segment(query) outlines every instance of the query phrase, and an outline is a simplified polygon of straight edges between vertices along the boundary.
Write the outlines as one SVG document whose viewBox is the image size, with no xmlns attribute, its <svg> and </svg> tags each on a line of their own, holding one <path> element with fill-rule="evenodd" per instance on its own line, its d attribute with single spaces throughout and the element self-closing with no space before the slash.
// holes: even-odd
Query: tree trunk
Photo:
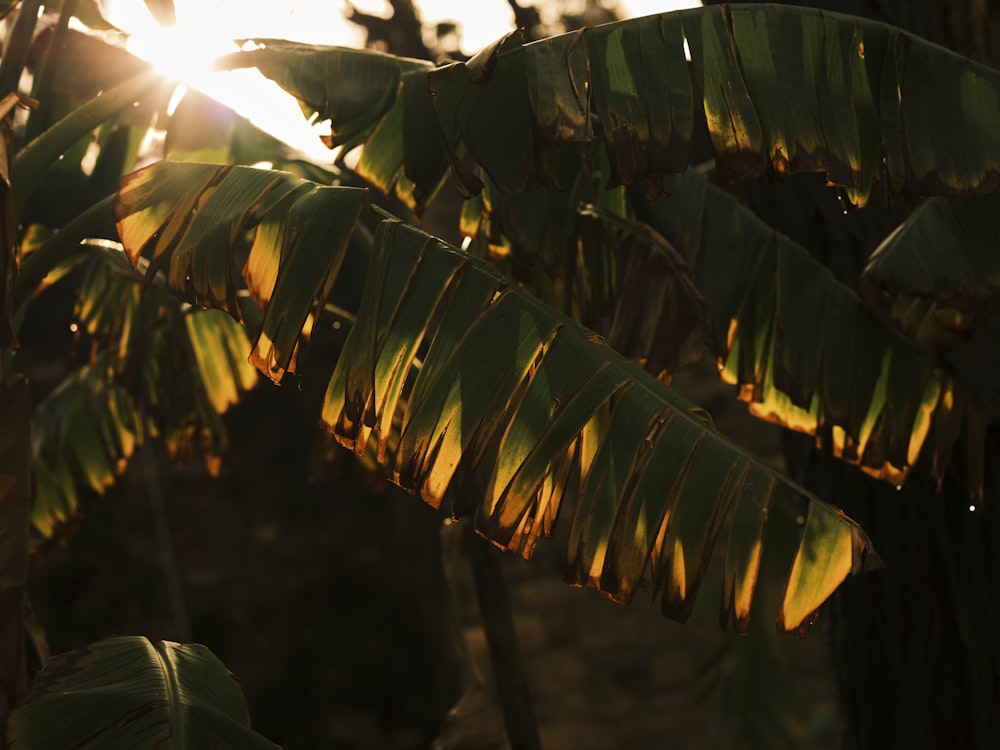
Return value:
<svg viewBox="0 0 1000 750">
<path fill-rule="evenodd" d="M 23 696 L 27 683 L 24 629 L 24 598 L 28 569 L 28 538 L 31 501 L 30 462 L 30 397 L 26 379 L 22 377 L 7 386 L 0 386 L 0 491 L 0 713 L 5 712 L 16 705 Z"/>
</svg>

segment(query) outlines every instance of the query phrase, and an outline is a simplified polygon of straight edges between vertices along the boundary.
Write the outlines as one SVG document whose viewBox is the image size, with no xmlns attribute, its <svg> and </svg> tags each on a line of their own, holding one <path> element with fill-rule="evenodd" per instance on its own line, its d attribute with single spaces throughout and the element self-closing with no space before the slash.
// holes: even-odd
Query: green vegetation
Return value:
<svg viewBox="0 0 1000 750">
<path fill-rule="evenodd" d="M 725 548 L 720 621 L 745 632 L 758 593 L 770 585 L 783 592 L 773 614 L 780 632 L 805 633 L 819 608 L 846 578 L 880 562 L 865 531 L 840 510 L 858 477 L 809 491 L 717 433 L 706 413 L 667 386 L 674 371 L 708 354 L 756 415 L 810 436 L 817 447 L 880 481 L 946 483 L 955 446 L 969 459 L 961 481 L 976 505 L 992 489 L 983 475 L 987 426 L 995 416 L 988 378 L 976 376 L 991 328 L 997 268 L 989 252 L 998 230 L 992 205 L 1000 170 L 1000 73 L 885 24 L 803 8 L 749 5 L 713 7 L 625 21 L 530 43 L 514 32 L 467 61 L 440 65 L 363 50 L 329 49 L 264 38 L 223 64 L 258 68 L 297 98 L 306 115 L 331 121 L 332 143 L 361 151 L 355 168 L 325 169 L 299 161 L 286 147 L 192 93 L 167 121 L 170 89 L 131 57 L 67 27 L 70 13 L 96 23 L 98 3 L 65 2 L 45 49 L 31 47 L 39 1 L 22 3 L 7 38 L 0 78 L 4 109 L 1 345 L 5 346 L 0 431 L 0 597 L 4 738 L 12 747 L 51 746 L 110 730 L 127 747 L 152 745 L 169 736 L 179 746 L 266 744 L 251 732 L 243 696 L 217 659 L 202 649 L 139 639 L 108 640 L 51 660 L 28 686 L 23 595 L 29 559 L 65 537 L 77 521 L 85 493 L 109 488 L 144 441 L 160 440 L 177 460 L 198 452 L 214 468 L 227 443 L 220 415 L 257 383 L 255 369 L 280 384 L 314 356 L 329 379 L 318 418 L 341 445 L 381 467 L 392 482 L 472 523 L 482 537 L 527 557 L 558 521 L 565 528 L 564 578 L 626 603 L 644 580 L 660 593 L 665 616 L 686 620 L 715 546 Z M 803 246 L 771 227 L 723 188 L 731 183 L 818 171 L 854 205 L 920 202 L 864 269 L 858 294 Z M 79 327 L 91 347 L 90 359 L 32 409 L 15 355 L 20 324 L 40 291 L 71 277 Z M 427 207 L 456 188 L 465 200 L 460 221 L 467 242 L 461 250 L 416 228 Z M 926 740 L 986 748 L 996 731 L 987 696 L 970 721 Z M 15 123 L 21 70 L 30 63 L 38 105 L 22 126 Z M 140 168 L 140 146 L 153 123 L 166 131 L 164 160 Z M 337 352 L 310 346 L 335 326 L 351 329 Z M 988 538 L 999 514 L 988 505 L 976 534 Z M 365 268 L 360 302 L 342 293 Z M 78 715 L 91 725 L 51 724 L 54 716 Z M 974 687 L 999 695 L 995 674 Z M 998 645 L 977 643 L 990 662 Z"/>
</svg>

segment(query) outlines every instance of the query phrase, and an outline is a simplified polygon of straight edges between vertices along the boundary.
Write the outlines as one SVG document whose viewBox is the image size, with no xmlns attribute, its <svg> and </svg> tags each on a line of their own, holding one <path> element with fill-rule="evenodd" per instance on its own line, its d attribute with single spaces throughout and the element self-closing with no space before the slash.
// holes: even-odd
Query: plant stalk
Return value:
<svg viewBox="0 0 1000 750">
<path fill-rule="evenodd" d="M 511 746 L 520 750 L 542 750 L 537 723 L 530 697 L 526 672 L 518 641 L 506 586 L 495 552 L 484 539 L 479 538 L 470 522 L 465 530 L 465 549 L 469 559 L 492 665 L 497 692 Z"/>
<path fill-rule="evenodd" d="M 27 677 L 24 612 L 28 567 L 28 545 L 31 504 L 31 466 L 30 433 L 31 405 L 27 379 L 20 375 L 12 384 L 0 388 L 0 539 L 4 540 L 0 548 L 0 712 L 6 712 L 19 704 L 27 689 Z"/>
</svg>

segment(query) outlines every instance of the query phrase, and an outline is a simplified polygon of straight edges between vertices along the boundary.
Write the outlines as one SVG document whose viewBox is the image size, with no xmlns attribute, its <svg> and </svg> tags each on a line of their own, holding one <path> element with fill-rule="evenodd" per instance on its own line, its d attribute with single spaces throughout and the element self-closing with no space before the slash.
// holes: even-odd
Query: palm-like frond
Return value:
<svg viewBox="0 0 1000 750">
<path fill-rule="evenodd" d="M 33 544 L 37 547 L 55 536 L 64 525 L 73 523 L 81 505 L 80 493 L 87 490 L 102 493 L 113 484 L 141 442 L 143 434 L 141 417 L 134 401 L 125 389 L 107 380 L 102 368 L 103 362 L 97 362 L 94 366 L 80 369 L 36 407 L 32 419 L 34 497 L 32 509 Z"/>
<path fill-rule="evenodd" d="M 262 311 L 253 359 L 276 380 L 289 368 L 304 329 L 313 327 L 353 234 L 362 220 L 376 223 L 370 270 L 359 315 L 328 385 L 322 419 L 344 444 L 361 453 L 374 443 L 393 480 L 437 506 L 450 493 L 456 515 L 475 515 L 479 530 L 500 546 L 530 553 L 536 538 L 551 532 L 557 513 L 571 514 L 566 573 L 571 582 L 592 585 L 619 600 L 631 598 L 648 568 L 669 616 L 685 618 L 725 517 L 734 515 L 727 557 L 723 619 L 745 628 L 764 542 L 786 552 L 787 584 L 778 626 L 797 631 L 807 627 L 811 614 L 850 570 L 860 570 L 871 545 L 860 529 L 837 511 L 810 496 L 715 433 L 702 412 L 577 325 L 506 282 L 493 268 L 416 230 L 389 219 L 378 221 L 362 190 L 317 186 L 285 174 L 234 167 L 159 163 L 127 179 L 114 205 L 121 237 L 130 259 L 148 258 L 150 278 L 163 268 L 169 290 L 186 300 L 242 315 L 238 299 L 244 286 Z"/>
<path fill-rule="evenodd" d="M 821 171 L 863 203 L 881 190 L 896 194 L 986 192 L 1000 185 L 1000 137 L 984 124 L 1000 118 L 1000 74 L 890 26 L 857 18 L 807 8 L 746 5 L 703 8 L 622 21 L 524 45 L 515 33 L 467 61 L 434 69 L 406 60 L 341 49 L 318 49 L 259 39 L 262 49 L 231 56 L 227 65 L 253 65 L 298 97 L 309 113 L 331 119 L 333 131 L 351 143 L 367 137 L 379 166 L 370 172 L 382 189 L 398 189 L 401 178 L 414 184 L 401 192 L 432 195 L 451 161 L 464 188 L 475 193 L 481 184 L 459 161 L 467 152 L 505 192 L 518 192 L 534 186 L 567 186 L 577 171 L 574 144 L 602 139 L 610 160 L 612 185 L 645 182 L 656 188 L 662 178 L 685 169 L 698 121 L 705 117 L 721 180 L 735 180 L 794 171 Z M 355 102 L 364 91 L 363 104 L 345 110 L 340 102 Z"/>
<path fill-rule="evenodd" d="M 78 340 L 95 351 L 90 364 L 72 374 L 34 410 L 33 425 L 35 500 L 32 517 L 33 543 L 37 549 L 75 525 L 86 492 L 103 493 L 117 479 L 146 435 L 161 439 L 175 460 L 186 460 L 196 455 L 213 471 L 218 467 L 228 439 L 220 416 L 258 381 L 256 371 L 246 362 L 251 347 L 244 329 L 222 312 L 190 308 L 157 288 L 145 290 L 119 254 L 91 245 L 75 311 Z"/>
<path fill-rule="evenodd" d="M 722 377 L 735 384 L 755 415 L 816 436 L 835 455 L 886 481 L 902 482 L 927 441 L 931 444 L 934 467 L 942 474 L 964 416 L 966 392 L 932 357 L 893 330 L 803 248 L 770 228 L 725 192 L 713 188 L 698 172 L 690 171 L 669 181 L 671 195 L 648 204 L 645 219 L 668 239 L 686 259 L 711 311 Z"/>
<path fill-rule="evenodd" d="M 544 298 L 598 326 L 598 312 L 621 290 L 592 289 L 574 280 L 588 267 L 578 262 L 583 233 L 571 208 L 577 200 L 619 202 L 618 213 L 629 213 L 623 195 L 586 184 L 602 174 L 608 186 L 640 183 L 655 194 L 671 188 L 670 176 L 684 170 L 702 116 L 712 139 L 717 173 L 725 181 L 797 171 L 822 171 L 861 203 L 878 194 L 915 194 L 989 191 L 1000 181 L 1000 138 L 984 125 L 997 115 L 1000 74 L 883 24 L 804 8 L 743 6 L 707 8 L 631 20 L 525 45 L 513 34 L 467 61 L 431 70 L 397 60 L 398 80 L 383 73 L 372 122 L 352 125 L 356 140 L 368 138 L 358 168 L 381 189 L 405 197 L 433 194 L 450 167 L 468 195 L 487 189 L 464 213 L 463 229 L 514 244 L 514 266 L 541 262 L 541 272 L 521 275 L 539 283 Z M 935 421 L 934 464 L 941 472 L 966 403 L 937 363 L 892 335 L 825 271 L 785 240 L 774 239 L 759 222 L 751 234 L 784 280 L 781 292 L 764 274 L 736 277 L 734 268 L 757 254 L 714 263 L 696 282 L 708 300 L 726 379 L 737 384 L 758 415 L 812 434 L 844 458 L 889 481 L 902 482 Z M 319 71 L 366 65 L 368 59 L 343 50 L 317 50 L 260 40 L 261 49 L 232 56 L 228 65 L 254 64 L 294 94 L 320 86 Z M 834 300 L 824 317 L 857 330 L 859 347 L 832 322 L 819 341 L 792 305 L 813 305 L 821 298 Z M 325 92 L 330 102 L 307 98 L 309 112 L 329 118 L 335 131 L 342 119 L 334 95 L 351 96 L 345 78 L 328 75 Z M 699 237 L 701 223 L 680 211 L 687 198 L 679 189 L 665 201 L 675 235 Z M 698 187 L 695 193 L 732 216 L 740 212 L 715 191 Z M 727 260 L 749 238 L 734 232 L 725 238 Z M 963 142 L 942 142 L 933 135 L 942 128 L 959 129 Z M 539 186 L 567 191 L 548 200 L 535 193 L 510 196 Z M 812 273 L 808 283 L 790 283 L 793 273 Z M 593 142 L 603 143 L 603 154 L 594 157 Z M 469 156 L 480 171 L 467 168 L 464 158 Z M 396 86 L 392 107 L 383 103 Z M 394 58 L 381 57 L 380 71 Z M 627 352 L 646 359 L 648 351 Z"/>
</svg>

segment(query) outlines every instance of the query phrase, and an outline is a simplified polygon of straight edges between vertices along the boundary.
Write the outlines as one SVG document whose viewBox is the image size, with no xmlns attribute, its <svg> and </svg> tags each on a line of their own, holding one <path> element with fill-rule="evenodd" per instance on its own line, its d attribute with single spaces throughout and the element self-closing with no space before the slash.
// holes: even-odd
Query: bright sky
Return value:
<svg viewBox="0 0 1000 750">
<path fill-rule="evenodd" d="M 331 160 L 330 152 L 318 142 L 318 131 L 307 124 L 294 100 L 254 70 L 211 72 L 212 59 L 235 50 L 232 39 L 254 37 L 284 38 L 314 44 L 358 46 L 364 40 L 359 29 L 344 20 L 345 2 L 336 0 L 175 0 L 177 24 L 165 30 L 156 23 L 141 0 L 103 0 L 102 4 L 112 23 L 132 34 L 128 49 L 156 64 L 161 71 L 220 100 L 265 129 L 318 160 Z M 505 0 L 414 0 L 424 21 L 453 20 L 461 25 L 464 51 L 472 53 L 513 29 L 513 14 Z M 700 5 L 700 0 L 621 0 L 618 5 L 627 18 Z M 389 4 L 383 0 L 353 0 L 356 9 L 375 14 L 388 14 Z"/>
</svg>

